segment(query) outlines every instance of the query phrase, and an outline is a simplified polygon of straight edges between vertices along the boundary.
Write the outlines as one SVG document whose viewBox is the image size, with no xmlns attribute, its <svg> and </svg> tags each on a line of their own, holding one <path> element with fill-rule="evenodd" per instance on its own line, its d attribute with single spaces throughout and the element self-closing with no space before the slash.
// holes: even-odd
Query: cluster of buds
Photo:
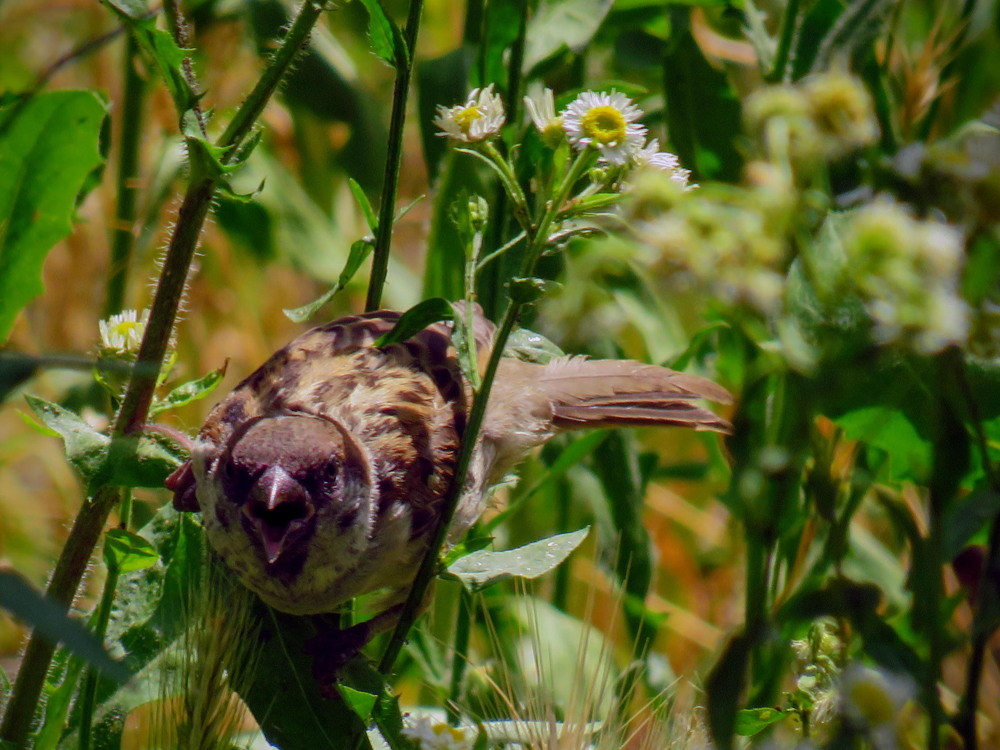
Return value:
<svg viewBox="0 0 1000 750">
<path fill-rule="evenodd" d="M 845 73 L 833 72 L 812 76 L 796 84 L 772 86 L 760 90 L 748 98 L 743 113 L 748 133 L 759 143 L 770 159 L 778 161 L 788 160 L 799 166 L 811 165 L 845 156 L 876 141 L 879 131 L 870 96 L 859 81 Z"/>
<path fill-rule="evenodd" d="M 702 186 L 697 192 L 690 192 L 652 172 L 636 176 L 623 207 L 624 215 L 640 245 L 654 250 L 654 269 L 664 270 L 665 282 L 681 291 L 690 290 L 731 307 L 746 307 L 766 316 L 780 312 L 788 260 L 787 229 L 791 216 L 791 185 L 783 182 L 780 171 L 762 173 L 743 191 L 716 184 Z"/>
<path fill-rule="evenodd" d="M 962 344 L 967 340 L 970 327 L 970 309 L 960 294 L 960 275 L 964 258 L 964 244 L 962 234 L 957 228 L 938 221 L 916 219 L 904 206 L 888 200 L 880 200 L 850 213 L 843 231 L 843 242 L 846 258 L 841 288 L 859 296 L 873 321 L 876 340 L 882 344 L 901 344 L 924 354 L 934 354 L 953 344 Z"/>
</svg>

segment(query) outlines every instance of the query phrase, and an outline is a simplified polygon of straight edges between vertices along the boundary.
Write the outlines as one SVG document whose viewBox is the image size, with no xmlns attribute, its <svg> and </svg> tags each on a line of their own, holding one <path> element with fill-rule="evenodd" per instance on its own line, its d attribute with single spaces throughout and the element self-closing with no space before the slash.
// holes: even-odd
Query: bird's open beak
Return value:
<svg viewBox="0 0 1000 750">
<path fill-rule="evenodd" d="M 285 550 L 291 532 L 299 528 L 314 515 L 315 509 L 307 491 L 280 466 L 274 465 L 265 470 L 258 478 L 251 489 L 249 501 L 243 506 L 243 512 L 259 535 L 268 563 L 273 565 Z"/>
</svg>

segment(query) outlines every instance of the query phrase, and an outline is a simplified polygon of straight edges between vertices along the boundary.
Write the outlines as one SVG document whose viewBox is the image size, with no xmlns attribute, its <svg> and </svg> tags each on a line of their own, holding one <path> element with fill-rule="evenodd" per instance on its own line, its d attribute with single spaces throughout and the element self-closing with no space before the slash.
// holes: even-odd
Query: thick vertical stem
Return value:
<svg viewBox="0 0 1000 750">
<path fill-rule="evenodd" d="M 376 234 L 371 273 L 366 302 L 366 310 L 371 311 L 380 308 L 383 288 L 386 280 L 391 247 L 391 241 L 395 212 L 395 206 L 402 153 L 406 108 L 423 0 L 411 0 L 405 36 L 408 53 L 407 60 L 397 61 L 397 75 L 394 88 L 388 147 L 379 210 L 379 221 Z"/>
<path fill-rule="evenodd" d="M 106 487 L 85 504 L 76 519 L 56 564 L 47 591 L 47 597 L 68 609 L 74 598 L 95 546 L 109 514 L 118 501 L 118 489 Z M 35 634 L 29 640 L 0 729 L 0 738 L 20 747 L 25 744 L 34 716 L 35 710 L 56 645 Z"/>
<path fill-rule="evenodd" d="M 159 279 L 149 319 L 134 369 L 112 431 L 115 438 L 140 429 L 147 417 L 161 364 L 165 356 L 195 249 L 216 188 L 215 179 L 194 177 L 184 196 Z M 69 608 L 111 510 L 119 503 L 120 493 L 117 487 L 102 487 L 81 509 L 58 560 L 47 590 L 49 598 Z M 255 87 L 229 124 L 218 145 L 231 148 L 223 160 L 230 162 L 295 58 L 300 52 L 322 10 L 322 6 L 307 0 L 300 9 L 284 41 Z M 0 738 L 20 747 L 26 742 L 55 645 L 32 633 L 0 729 Z"/>
</svg>

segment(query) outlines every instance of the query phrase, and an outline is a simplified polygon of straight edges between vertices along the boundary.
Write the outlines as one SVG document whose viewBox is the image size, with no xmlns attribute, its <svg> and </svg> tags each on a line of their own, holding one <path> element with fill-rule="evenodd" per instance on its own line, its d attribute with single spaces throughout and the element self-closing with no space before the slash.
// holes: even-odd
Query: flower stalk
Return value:
<svg viewBox="0 0 1000 750">
<path fill-rule="evenodd" d="M 411 0 L 405 33 L 406 59 L 397 61 L 397 74 L 394 86 L 388 147 L 380 199 L 378 225 L 376 229 L 375 244 L 372 254 L 372 267 L 365 307 L 366 311 L 376 311 L 381 305 L 382 292 L 387 276 L 399 175 L 401 164 L 406 108 L 423 0 Z"/>
<path fill-rule="evenodd" d="M 166 354 L 178 309 L 199 237 L 217 187 L 217 178 L 193 175 L 182 202 L 157 285 L 149 320 L 123 401 L 112 429 L 113 439 L 138 431 L 146 420 L 162 362 Z M 108 517 L 121 500 L 121 488 L 106 486 L 98 490 L 90 501 L 83 504 L 60 555 L 45 595 L 67 609 L 71 605 Z M 301 7 L 282 45 L 216 145 L 228 149 L 222 158 L 224 164 L 233 163 L 239 146 L 250 132 L 266 104 L 304 45 L 323 8 L 321 4 L 306 0 Z M 29 641 L 0 729 L 0 738 L 20 747 L 26 742 L 55 646 L 34 632 Z"/>
</svg>

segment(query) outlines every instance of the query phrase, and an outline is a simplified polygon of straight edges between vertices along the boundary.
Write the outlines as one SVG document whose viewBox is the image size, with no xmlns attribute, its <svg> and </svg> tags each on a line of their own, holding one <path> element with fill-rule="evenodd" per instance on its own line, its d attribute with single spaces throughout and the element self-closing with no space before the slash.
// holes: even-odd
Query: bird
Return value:
<svg viewBox="0 0 1000 750">
<path fill-rule="evenodd" d="M 293 615 L 329 614 L 357 596 L 388 589 L 385 610 L 373 617 L 368 633 L 388 628 L 430 543 L 452 481 L 474 393 L 459 363 L 450 322 L 433 323 L 402 342 L 379 346 L 379 339 L 394 328 L 402 313 L 384 310 L 340 318 L 307 331 L 276 352 L 213 408 L 196 437 L 188 460 L 166 482 L 178 511 L 201 511 L 209 545 L 245 585 L 271 607 Z M 732 402 L 728 391 L 706 378 L 636 361 L 559 356 L 542 363 L 505 355 L 499 363 L 461 497 L 447 533 L 446 545 L 455 545 L 483 514 L 492 488 L 501 483 L 532 450 L 560 432 L 579 429 L 643 425 L 673 426 L 728 433 L 732 426 L 697 401 Z M 496 328 L 474 304 L 471 328 L 481 369 L 491 353 Z"/>
</svg>

